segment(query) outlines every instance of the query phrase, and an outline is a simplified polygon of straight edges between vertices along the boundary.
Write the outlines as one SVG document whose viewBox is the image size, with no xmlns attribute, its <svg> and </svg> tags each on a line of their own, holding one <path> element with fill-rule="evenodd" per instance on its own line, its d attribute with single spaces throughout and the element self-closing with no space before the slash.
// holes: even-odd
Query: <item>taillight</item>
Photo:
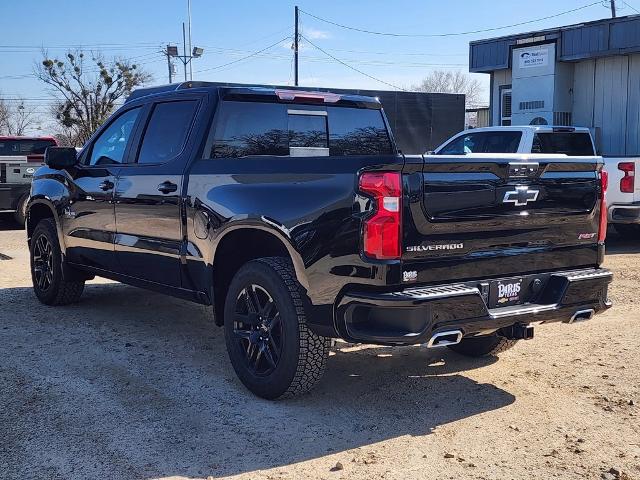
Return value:
<svg viewBox="0 0 640 480">
<path fill-rule="evenodd" d="M 634 193 L 635 184 L 635 162 L 622 162 L 618 164 L 618 169 L 624 172 L 624 176 L 620 179 L 620 188 L 621 192 L 626 193 Z"/>
<path fill-rule="evenodd" d="M 363 240 L 364 253 L 368 256 L 377 259 L 399 259 L 401 254 L 401 200 L 402 196 L 401 177 L 400 172 L 366 172 L 361 175 L 359 185 L 360 191 L 373 197 L 375 209 L 374 213 L 364 221 Z"/>
<path fill-rule="evenodd" d="M 599 227 L 598 238 L 598 242 L 604 242 L 606 238 L 607 230 L 607 213 L 606 192 L 608 185 L 608 173 L 603 170 L 600 173 L 600 188 L 601 186 L 600 209 Z"/>
</svg>

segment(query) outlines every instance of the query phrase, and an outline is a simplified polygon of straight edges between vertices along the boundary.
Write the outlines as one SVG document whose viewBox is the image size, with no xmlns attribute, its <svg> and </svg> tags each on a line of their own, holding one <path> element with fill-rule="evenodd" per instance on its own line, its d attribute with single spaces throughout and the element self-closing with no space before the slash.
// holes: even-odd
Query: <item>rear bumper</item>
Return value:
<svg viewBox="0 0 640 480">
<path fill-rule="evenodd" d="M 539 322 L 571 322 L 576 312 L 592 310 L 597 313 L 611 307 L 607 295 L 608 285 L 612 279 L 612 273 L 605 269 L 592 268 L 542 274 L 544 286 L 536 298 L 537 303 L 532 303 L 492 309 L 488 308 L 488 293 L 484 281 L 479 281 L 405 289 L 400 291 L 382 293 L 360 292 L 348 292 L 338 302 L 335 313 L 336 329 L 343 339 L 354 342 L 400 345 L 427 343 L 432 336 L 440 332 L 458 330 L 465 336 L 487 333 L 519 323 L 524 324 Z"/>
<path fill-rule="evenodd" d="M 636 203 L 624 204 L 613 204 L 608 207 L 608 219 L 609 223 L 640 224 L 640 202 Z"/>
</svg>

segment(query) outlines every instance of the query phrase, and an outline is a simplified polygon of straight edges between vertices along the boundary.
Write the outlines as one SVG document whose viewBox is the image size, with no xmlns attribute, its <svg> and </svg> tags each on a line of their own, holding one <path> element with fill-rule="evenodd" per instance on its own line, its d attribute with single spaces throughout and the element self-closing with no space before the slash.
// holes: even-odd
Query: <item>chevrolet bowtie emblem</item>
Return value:
<svg viewBox="0 0 640 480">
<path fill-rule="evenodd" d="M 529 202 L 536 201 L 539 194 L 539 190 L 531 190 L 526 186 L 518 186 L 512 191 L 507 191 L 504 196 L 503 203 L 512 203 L 516 206 L 525 206 Z"/>
</svg>

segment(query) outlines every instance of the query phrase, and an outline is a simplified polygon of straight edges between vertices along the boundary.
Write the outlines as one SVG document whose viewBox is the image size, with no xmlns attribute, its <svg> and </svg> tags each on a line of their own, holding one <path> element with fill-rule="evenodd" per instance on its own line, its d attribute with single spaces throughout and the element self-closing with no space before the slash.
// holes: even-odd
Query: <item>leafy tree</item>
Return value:
<svg viewBox="0 0 640 480">
<path fill-rule="evenodd" d="M 53 111 L 60 130 L 65 132 L 78 145 L 83 144 L 125 98 L 131 93 L 133 89 L 146 83 L 151 79 L 150 75 L 143 71 L 135 64 L 125 59 L 115 59 L 109 63 L 104 61 L 101 54 L 91 54 L 91 60 L 88 62 L 83 51 L 68 52 L 62 59 L 51 58 L 43 51 L 43 61 L 36 68 L 35 75 L 47 85 L 56 100 Z"/>
<path fill-rule="evenodd" d="M 432 72 L 418 85 L 414 88 L 418 91 L 437 93 L 452 93 L 465 94 L 466 107 L 476 107 L 484 101 L 484 90 L 480 81 L 474 78 L 469 74 L 458 70 L 450 71 L 437 70 Z"/>
</svg>

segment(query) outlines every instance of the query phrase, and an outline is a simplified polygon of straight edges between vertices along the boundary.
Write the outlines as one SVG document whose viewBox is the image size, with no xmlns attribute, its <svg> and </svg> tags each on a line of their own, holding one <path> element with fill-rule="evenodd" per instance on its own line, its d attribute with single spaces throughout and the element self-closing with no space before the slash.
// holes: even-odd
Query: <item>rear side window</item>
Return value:
<svg viewBox="0 0 640 480">
<path fill-rule="evenodd" d="M 285 105 L 277 104 L 245 102 L 222 102 L 217 110 L 212 142 L 204 157 L 215 158 L 242 157 L 246 156 L 265 155 L 285 156 L 289 154 L 287 118 Z"/>
<path fill-rule="evenodd" d="M 347 155 L 388 155 L 393 153 L 390 139 L 380 110 L 337 107 L 327 107 L 329 118 L 329 143 L 330 155 L 340 156 Z"/>
<path fill-rule="evenodd" d="M 387 155 L 393 153 L 391 141 L 380 110 L 363 109 L 344 107 L 325 107 L 271 103 L 225 101 L 221 103 L 216 114 L 216 119 L 205 153 L 206 158 L 237 157 L 262 155 L 285 156 L 325 156 L 329 154 L 333 156 L 354 155 Z"/>
<path fill-rule="evenodd" d="M 535 134 L 532 149 L 532 153 L 554 154 L 565 154 L 571 156 L 593 156 L 595 154 L 591 140 L 590 134 L 586 133 L 556 132 L 543 132 Z"/>
<path fill-rule="evenodd" d="M 194 118 L 197 105 L 196 100 L 160 103 L 155 105 L 144 134 L 137 163 L 164 163 L 176 157 L 184 148 L 189 130 Z"/>
</svg>

